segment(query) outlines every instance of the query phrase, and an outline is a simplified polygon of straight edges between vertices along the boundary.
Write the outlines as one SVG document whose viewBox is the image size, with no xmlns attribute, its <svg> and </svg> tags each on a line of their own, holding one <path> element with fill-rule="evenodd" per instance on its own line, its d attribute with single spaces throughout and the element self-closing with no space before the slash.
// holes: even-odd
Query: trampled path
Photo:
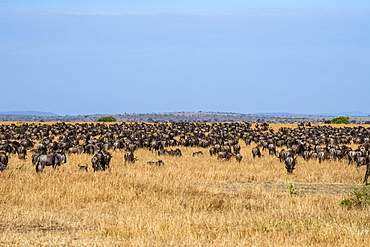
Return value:
<svg viewBox="0 0 370 247">
<path fill-rule="evenodd" d="M 266 183 L 262 184 L 254 183 L 232 183 L 228 184 L 204 184 L 200 186 L 206 190 L 213 193 L 235 193 L 244 191 L 250 189 L 262 190 L 274 192 L 283 192 L 290 193 L 289 190 L 290 185 L 286 183 Z M 296 193 L 301 194 L 344 194 L 342 195 L 350 194 L 356 188 L 362 187 L 359 185 L 354 185 L 335 183 L 329 184 L 307 183 L 293 183 L 294 188 Z"/>
</svg>

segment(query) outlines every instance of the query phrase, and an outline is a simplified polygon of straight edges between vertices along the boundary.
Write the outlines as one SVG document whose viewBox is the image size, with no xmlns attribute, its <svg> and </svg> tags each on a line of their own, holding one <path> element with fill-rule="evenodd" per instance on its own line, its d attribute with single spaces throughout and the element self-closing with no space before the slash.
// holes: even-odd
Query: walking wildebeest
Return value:
<svg viewBox="0 0 370 247">
<path fill-rule="evenodd" d="M 4 151 L 0 151 L 0 163 L 1 163 L 6 166 L 8 165 L 9 158 Z"/>
<path fill-rule="evenodd" d="M 95 154 L 91 160 L 93 169 L 94 169 L 94 173 L 96 171 L 105 171 L 108 167 L 109 169 L 109 164 L 112 157 L 112 156 L 108 151 L 102 150 L 104 151 L 99 151 L 99 152 Z"/>
<path fill-rule="evenodd" d="M 290 156 L 286 158 L 285 161 L 285 167 L 288 173 L 292 173 L 295 168 L 296 163 L 297 161 L 295 160 L 297 159 L 291 156 Z"/>
<path fill-rule="evenodd" d="M 258 147 L 254 147 L 252 150 L 253 158 L 257 157 L 255 156 L 261 157 L 261 152 L 259 148 Z"/>
<path fill-rule="evenodd" d="M 8 166 L 0 162 L 0 172 L 1 172 Z"/>
<path fill-rule="evenodd" d="M 366 167 L 366 172 L 365 174 L 363 183 L 365 183 L 365 185 L 369 185 L 368 180 L 369 175 L 370 177 L 370 163 L 369 161 L 366 165 L 367 169 Z"/>
<path fill-rule="evenodd" d="M 62 163 L 66 163 L 66 157 L 64 153 L 60 152 L 52 152 L 54 153 L 41 154 L 41 155 L 37 157 L 36 168 L 36 172 L 40 172 L 43 171 L 44 167 L 47 166 L 52 166 L 54 170 L 55 168 L 56 170 L 56 166 L 60 166 Z"/>
<path fill-rule="evenodd" d="M 128 162 L 130 163 L 134 163 L 137 159 L 138 158 L 134 157 L 134 153 L 131 151 L 129 151 L 124 154 L 125 164 Z"/>
</svg>

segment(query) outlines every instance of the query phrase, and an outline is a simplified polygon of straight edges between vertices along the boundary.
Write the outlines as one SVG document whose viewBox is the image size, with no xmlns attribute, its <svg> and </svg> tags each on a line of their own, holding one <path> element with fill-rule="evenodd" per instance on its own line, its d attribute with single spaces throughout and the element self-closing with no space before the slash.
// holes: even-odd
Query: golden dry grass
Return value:
<svg viewBox="0 0 370 247">
<path fill-rule="evenodd" d="M 208 149 L 181 147 L 183 157 L 158 156 L 149 150 L 139 149 L 135 153 L 139 160 L 134 164 L 124 164 L 123 151 L 114 151 L 110 169 L 105 172 L 93 172 L 91 168 L 91 155 L 67 155 L 67 163 L 54 170 L 48 166 L 42 173 L 37 174 L 30 160 L 22 161 L 12 155 L 8 168 L 0 174 L 0 245 L 7 246 L 370 246 L 370 207 L 346 209 L 339 202 L 350 193 L 356 185 L 360 187 L 366 167 L 357 168 L 344 162 L 328 162 L 304 161 L 300 159 L 293 174 L 288 174 L 276 157 L 269 156 L 266 151 L 261 159 L 253 159 L 251 153 L 252 146 L 247 146 L 241 141 L 243 159 L 241 163 L 234 161 L 221 161 L 209 155 Z M 161 158 L 166 165 L 160 167 L 147 165 L 146 161 L 156 161 Z M 294 195 L 289 194 L 289 187 L 285 182 L 292 182 L 298 192 Z M 89 172 L 80 172 L 77 165 L 89 164 Z M 191 153 L 202 150 L 205 155 L 201 157 L 192 157 Z"/>
</svg>

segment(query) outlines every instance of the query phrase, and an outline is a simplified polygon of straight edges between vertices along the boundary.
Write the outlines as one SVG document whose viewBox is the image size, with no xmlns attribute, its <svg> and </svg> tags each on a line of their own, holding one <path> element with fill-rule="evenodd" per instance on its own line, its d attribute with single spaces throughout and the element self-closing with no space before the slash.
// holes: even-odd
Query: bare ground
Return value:
<svg viewBox="0 0 370 247">
<path fill-rule="evenodd" d="M 263 184 L 251 183 L 233 183 L 231 184 L 222 184 L 224 185 L 216 184 L 204 184 L 200 186 L 207 191 L 214 193 L 237 193 L 245 190 L 256 189 L 262 189 L 268 192 L 283 192 L 290 193 L 289 189 L 290 185 L 283 183 L 267 183 Z M 303 195 L 321 194 L 346 195 L 351 193 L 356 187 L 360 187 L 359 185 L 355 185 L 341 184 L 338 183 L 334 184 L 328 184 L 306 183 L 293 183 L 294 188 L 296 193 Z"/>
</svg>

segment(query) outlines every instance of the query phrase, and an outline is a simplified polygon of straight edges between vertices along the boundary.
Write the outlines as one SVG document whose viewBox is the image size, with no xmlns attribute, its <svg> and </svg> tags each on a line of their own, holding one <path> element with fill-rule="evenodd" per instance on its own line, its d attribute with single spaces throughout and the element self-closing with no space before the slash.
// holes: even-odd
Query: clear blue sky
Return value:
<svg viewBox="0 0 370 247">
<path fill-rule="evenodd" d="M 45 111 L 66 115 L 195 111 L 213 111 L 247 113 L 265 112 L 316 113 L 332 113 L 350 111 L 370 112 L 370 1 L 310 1 L 306 0 L 228 1 L 211 0 L 203 1 L 124 1 L 112 0 L 54 1 L 0 0 L 0 82 L 1 88 L 0 111 Z"/>
</svg>

